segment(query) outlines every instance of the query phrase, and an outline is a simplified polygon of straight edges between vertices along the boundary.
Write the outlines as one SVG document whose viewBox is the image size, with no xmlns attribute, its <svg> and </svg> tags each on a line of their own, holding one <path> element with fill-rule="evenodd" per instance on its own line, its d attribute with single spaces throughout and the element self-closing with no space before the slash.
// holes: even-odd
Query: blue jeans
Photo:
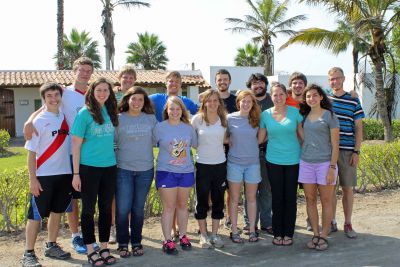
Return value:
<svg viewBox="0 0 400 267">
<path fill-rule="evenodd" d="M 262 179 L 258 186 L 257 199 L 257 206 L 256 227 L 258 224 L 259 219 L 260 221 L 260 228 L 267 228 L 272 226 L 272 197 L 271 188 L 269 180 L 267 176 L 266 163 L 265 156 L 265 152 L 260 150 L 260 167 L 261 175 Z M 247 201 L 244 195 L 245 202 L 244 203 L 244 221 L 246 226 L 249 225 L 249 222 L 247 214 Z"/>
<path fill-rule="evenodd" d="M 129 242 L 129 222 L 128 217 L 130 212 L 130 223 L 131 233 L 130 240 L 132 246 L 140 245 L 142 240 L 142 232 L 144 217 L 144 205 L 154 177 L 154 168 L 147 171 L 131 171 L 118 168 L 117 173 L 116 188 L 116 192 L 115 196 L 116 200 L 116 219 L 117 241 L 120 246 L 128 246 Z"/>
</svg>

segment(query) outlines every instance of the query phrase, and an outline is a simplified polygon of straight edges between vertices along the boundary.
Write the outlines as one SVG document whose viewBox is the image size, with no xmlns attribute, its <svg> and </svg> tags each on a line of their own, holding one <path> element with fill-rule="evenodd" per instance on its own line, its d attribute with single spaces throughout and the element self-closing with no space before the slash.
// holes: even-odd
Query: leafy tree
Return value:
<svg viewBox="0 0 400 267">
<path fill-rule="evenodd" d="M 249 32 L 255 34 L 253 41 L 257 43 L 261 42 L 261 50 L 264 57 L 264 75 L 273 75 L 274 49 L 272 42 L 272 38 L 276 38 L 278 34 L 291 35 L 295 34 L 295 30 L 290 29 L 301 21 L 306 19 L 306 15 L 298 15 L 288 19 L 284 19 L 287 12 L 287 7 L 289 0 L 286 0 L 281 3 L 275 0 L 261 0 L 255 3 L 250 0 L 246 0 L 251 9 L 252 15 L 245 15 L 244 19 L 236 18 L 226 18 L 226 21 L 234 25 L 234 27 L 226 29 L 235 32 Z"/>
<path fill-rule="evenodd" d="M 126 51 L 129 55 L 126 62 L 135 64 L 137 67 L 148 70 L 155 69 L 166 69 L 166 65 L 169 59 L 166 56 L 166 48 L 164 44 L 159 39 L 157 35 L 146 32 L 144 33 L 138 33 L 138 41 L 128 45 L 128 50 Z"/>
<path fill-rule="evenodd" d="M 356 79 L 356 75 L 358 71 L 359 58 L 360 52 L 363 56 L 367 51 L 368 47 L 364 40 L 367 36 L 362 36 L 363 33 L 356 30 L 355 25 L 351 23 L 348 19 L 341 19 L 337 21 L 337 27 L 334 31 L 320 28 L 312 28 L 301 30 L 293 36 L 289 38 L 289 40 L 281 46 L 279 50 L 284 49 L 293 44 L 303 44 L 305 45 L 324 48 L 336 55 L 346 51 L 350 46 L 352 47 L 353 69 L 354 76 L 353 78 L 355 90 L 357 82 Z"/>
<path fill-rule="evenodd" d="M 112 13 L 115 7 L 122 5 L 128 9 L 132 7 L 139 7 L 144 6 L 149 7 L 150 5 L 149 3 L 141 1 L 121 0 L 100 0 L 103 5 L 103 9 L 102 13 L 103 23 L 101 27 L 101 32 L 104 37 L 105 41 L 106 69 L 109 70 L 111 65 L 111 69 L 114 69 L 114 56 L 115 52 L 114 39 L 115 34 L 113 30 L 113 26 Z"/>
<path fill-rule="evenodd" d="M 93 62 L 95 68 L 101 68 L 101 62 L 100 55 L 98 49 L 98 42 L 92 40 L 89 36 L 89 32 L 83 31 L 79 33 L 77 29 L 73 28 L 69 36 L 64 35 L 64 69 L 68 69 L 71 70 L 73 66 L 73 62 L 80 57 L 85 56 L 90 58 Z M 57 54 L 56 56 L 53 58 L 57 58 Z"/>
<path fill-rule="evenodd" d="M 237 54 L 234 60 L 236 66 L 262 66 L 263 64 L 263 56 L 261 53 L 260 49 L 257 44 L 248 43 L 242 48 L 238 48 L 237 50 Z"/>
<path fill-rule="evenodd" d="M 384 125 L 384 131 L 385 141 L 393 141 L 392 133 L 391 116 L 390 110 L 393 106 L 393 99 L 390 99 L 396 94 L 388 94 L 385 88 L 384 84 L 386 69 L 385 55 L 390 54 L 387 44 L 390 34 L 393 28 L 400 23 L 400 12 L 397 8 L 399 7 L 399 0 L 306 0 L 300 0 L 300 2 L 305 2 L 312 5 L 324 5 L 331 12 L 349 20 L 361 37 L 368 36 L 368 38 L 362 38 L 363 42 L 367 44 L 368 50 L 366 54 L 369 58 L 372 64 L 376 92 L 375 96 L 377 104 L 377 110 Z"/>
</svg>

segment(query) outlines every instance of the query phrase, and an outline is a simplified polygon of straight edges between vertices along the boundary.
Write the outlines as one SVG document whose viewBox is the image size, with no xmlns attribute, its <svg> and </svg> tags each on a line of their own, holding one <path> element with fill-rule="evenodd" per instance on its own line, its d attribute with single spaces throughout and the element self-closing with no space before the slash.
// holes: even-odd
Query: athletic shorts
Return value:
<svg viewBox="0 0 400 267">
<path fill-rule="evenodd" d="M 71 202 L 72 200 L 72 177 L 69 173 L 65 175 L 43 176 L 36 177 L 38 180 L 43 190 L 38 197 L 31 195 L 30 204 L 27 217 L 29 219 L 39 221 L 45 217 L 49 217 L 50 212 L 59 213 L 70 212 L 72 208 Z"/>
<path fill-rule="evenodd" d="M 300 183 L 306 184 L 310 184 L 327 185 L 326 180 L 327 175 L 330 168 L 330 161 L 319 163 L 310 163 L 300 160 L 299 172 L 299 176 L 298 181 Z M 331 184 L 335 186 L 337 177 L 338 170 L 336 167 L 335 173 L 335 177 L 334 182 Z"/>
<path fill-rule="evenodd" d="M 227 180 L 230 182 L 236 183 L 240 183 L 243 181 L 246 183 L 253 184 L 257 184 L 261 182 L 260 164 L 259 163 L 250 165 L 241 165 L 233 163 L 228 161 L 227 166 Z"/>
<path fill-rule="evenodd" d="M 339 185 L 345 187 L 353 187 L 357 186 L 357 167 L 351 166 L 349 162 L 353 154 L 353 152 L 352 151 L 344 150 L 340 150 L 339 152 L 338 165 Z"/>
<path fill-rule="evenodd" d="M 192 187 L 195 183 L 195 181 L 194 172 L 188 173 L 177 173 L 165 171 L 156 171 L 156 187 L 157 189 L 162 188 L 170 188 L 183 187 L 187 188 Z"/>
</svg>

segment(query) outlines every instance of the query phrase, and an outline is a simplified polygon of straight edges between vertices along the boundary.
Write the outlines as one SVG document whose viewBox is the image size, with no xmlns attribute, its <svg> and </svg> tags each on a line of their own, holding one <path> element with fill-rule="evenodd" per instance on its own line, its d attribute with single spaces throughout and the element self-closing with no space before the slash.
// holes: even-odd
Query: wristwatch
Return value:
<svg viewBox="0 0 400 267">
<path fill-rule="evenodd" d="M 360 155 L 360 151 L 358 150 L 353 150 L 353 154 L 354 153 L 358 155 Z"/>
</svg>

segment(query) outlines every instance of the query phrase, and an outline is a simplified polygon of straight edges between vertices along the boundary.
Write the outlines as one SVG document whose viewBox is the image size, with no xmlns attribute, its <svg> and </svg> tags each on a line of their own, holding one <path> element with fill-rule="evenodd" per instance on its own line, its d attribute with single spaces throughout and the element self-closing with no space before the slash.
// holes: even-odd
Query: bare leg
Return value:
<svg viewBox="0 0 400 267">
<path fill-rule="evenodd" d="M 171 240 L 171 232 L 173 224 L 174 214 L 176 206 L 177 194 L 178 191 L 177 188 L 161 188 L 160 187 L 159 192 L 163 207 L 163 212 L 161 218 L 162 229 L 165 240 Z"/>
<path fill-rule="evenodd" d="M 28 250 L 34 250 L 34 248 L 37 236 L 39 232 L 40 225 L 40 221 L 36 221 L 34 220 L 28 219 L 26 227 L 26 242 L 25 249 Z"/>
<path fill-rule="evenodd" d="M 115 197 L 114 195 L 112 202 L 111 210 L 112 214 L 112 218 L 111 225 L 114 226 L 115 226 L 116 209 L 116 204 Z"/>
<path fill-rule="evenodd" d="M 61 213 L 55 213 L 51 212 L 48 221 L 48 226 L 47 224 L 48 230 L 48 241 L 51 242 L 56 242 L 58 235 L 59 227 L 61 219 Z"/>
<path fill-rule="evenodd" d="M 319 185 L 318 189 L 319 189 L 320 196 L 322 207 L 322 228 L 321 237 L 325 238 L 329 235 L 330 231 L 330 224 L 332 220 L 333 216 L 332 207 L 332 191 L 334 191 L 334 185 Z"/>
<path fill-rule="evenodd" d="M 232 225 L 232 233 L 236 233 L 238 232 L 237 228 L 238 208 L 238 204 L 240 195 L 240 191 L 241 183 L 237 183 L 229 182 L 229 195 L 230 201 L 229 206 L 230 214 L 230 218 Z"/>
<path fill-rule="evenodd" d="M 176 211 L 177 215 L 177 219 L 179 230 L 180 237 L 181 236 L 186 235 L 187 230 L 188 216 L 188 211 L 187 204 L 191 188 L 178 187 L 177 192 Z"/>
<path fill-rule="evenodd" d="M 205 219 L 201 219 L 199 220 L 198 221 L 199 229 L 201 234 L 203 235 L 207 235 L 207 228 L 206 221 Z"/>
<path fill-rule="evenodd" d="M 315 184 L 305 184 L 304 182 L 303 186 L 306 199 L 307 212 L 308 218 L 312 227 L 313 232 L 315 236 L 319 236 L 319 219 L 317 205 L 317 185 Z"/>
<path fill-rule="evenodd" d="M 76 199 L 72 199 L 72 212 L 67 213 L 68 224 L 70 229 L 71 234 L 78 234 L 79 230 L 78 231 L 79 219 L 79 213 L 78 200 Z"/>
<path fill-rule="evenodd" d="M 250 225 L 250 232 L 255 232 L 255 225 L 257 209 L 256 197 L 258 188 L 258 184 L 252 184 L 246 183 L 245 187 L 245 191 L 247 202 L 247 208 Z"/>
<path fill-rule="evenodd" d="M 336 215 L 337 201 L 336 188 L 338 187 L 334 186 L 334 189 L 332 193 L 332 220 L 335 220 L 336 219 Z"/>
<path fill-rule="evenodd" d="M 353 187 L 342 187 L 343 195 L 342 201 L 345 219 L 345 224 L 347 224 L 351 223 L 353 206 L 353 200 L 354 196 L 353 191 Z"/>
<path fill-rule="evenodd" d="M 212 235 L 216 235 L 218 232 L 219 226 L 220 224 L 220 220 L 218 219 L 212 219 Z"/>
</svg>

